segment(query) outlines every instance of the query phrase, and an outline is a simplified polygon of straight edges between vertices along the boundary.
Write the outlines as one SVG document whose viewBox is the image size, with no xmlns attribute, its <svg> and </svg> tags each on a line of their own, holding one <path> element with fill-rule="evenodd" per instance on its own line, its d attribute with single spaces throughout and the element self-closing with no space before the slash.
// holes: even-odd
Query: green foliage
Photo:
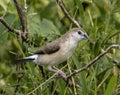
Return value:
<svg viewBox="0 0 120 95">
<path fill-rule="evenodd" d="M 114 92 L 117 79 L 117 77 L 116 76 L 112 76 L 107 87 L 106 92 L 105 90 L 105 95 L 112 95 L 113 91 Z"/>
<path fill-rule="evenodd" d="M 113 64 L 113 60 L 120 61 L 120 50 L 114 49 L 110 51 L 109 55 L 111 55 L 112 59 L 108 58 L 106 55 L 100 59 L 93 65 L 85 71 L 80 73 L 73 77 L 74 82 L 82 88 L 78 88 L 70 87 L 61 79 L 51 78 L 51 76 L 54 77 L 53 73 L 48 71 L 45 66 L 44 69 L 45 76 L 44 78 L 38 66 L 32 63 L 28 63 L 20 65 L 20 69 L 16 71 L 16 66 L 12 64 L 13 60 L 17 59 L 18 56 L 21 57 L 29 55 L 29 51 L 34 50 L 33 47 L 37 48 L 37 47 L 47 43 L 59 37 L 72 27 L 75 26 L 66 18 L 61 10 L 55 1 L 56 0 L 27 0 L 28 11 L 27 16 L 27 25 L 29 33 L 28 37 L 27 42 L 25 42 L 21 45 L 17 35 L 7 30 L 5 26 L 0 23 L 0 82 L 0 95 L 13 95 L 15 91 L 16 86 L 18 85 L 18 89 L 15 95 L 75 95 L 73 94 L 82 95 L 101 95 L 99 94 L 108 95 L 116 95 L 120 93 L 120 72 L 118 68 Z M 91 43 L 87 41 L 81 41 L 76 50 L 70 61 L 66 63 L 70 65 L 68 67 L 63 64 L 58 66 L 59 68 L 66 67 L 62 70 L 68 74 L 72 71 L 81 68 L 86 65 L 91 61 L 104 50 L 109 46 L 113 44 L 119 44 L 120 42 L 120 0 L 63 0 L 65 7 L 72 17 L 76 19 L 82 26 L 83 29 L 88 33 Z M 15 29 L 21 29 L 21 25 L 19 19 L 16 9 L 12 0 L 0 0 L 0 16 L 3 16 L 6 21 Z M 17 83 L 18 75 L 23 75 L 23 76 L 19 83 Z M 82 5 L 85 1 L 88 5 L 88 7 L 84 9 Z M 20 3 L 23 9 L 23 0 Z M 70 69 L 67 68 L 70 67 Z"/>
</svg>

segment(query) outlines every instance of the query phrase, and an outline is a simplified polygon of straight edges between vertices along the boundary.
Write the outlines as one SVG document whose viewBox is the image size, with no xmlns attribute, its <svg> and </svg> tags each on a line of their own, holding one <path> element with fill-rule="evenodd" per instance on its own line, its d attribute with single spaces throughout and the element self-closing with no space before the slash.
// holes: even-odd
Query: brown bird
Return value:
<svg viewBox="0 0 120 95">
<path fill-rule="evenodd" d="M 70 30 L 63 35 L 61 37 L 42 47 L 41 48 L 41 49 L 37 51 L 31 56 L 26 57 L 21 59 L 16 60 L 15 63 L 15 64 L 29 62 L 34 62 L 36 64 L 43 65 L 47 66 L 49 70 L 57 73 L 61 76 L 65 78 L 66 78 L 66 74 L 62 71 L 55 67 L 55 65 L 62 63 L 72 56 L 72 55 L 80 40 L 84 39 L 88 39 L 88 37 L 85 31 L 79 28 L 74 28 Z"/>
</svg>

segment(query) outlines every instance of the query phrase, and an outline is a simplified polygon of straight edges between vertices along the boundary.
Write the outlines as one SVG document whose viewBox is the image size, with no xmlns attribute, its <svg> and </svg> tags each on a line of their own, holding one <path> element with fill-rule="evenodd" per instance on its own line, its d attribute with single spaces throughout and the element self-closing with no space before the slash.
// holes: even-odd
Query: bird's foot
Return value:
<svg viewBox="0 0 120 95">
<path fill-rule="evenodd" d="M 62 79 L 67 80 L 67 77 L 65 73 L 61 70 L 60 70 L 54 66 L 48 66 L 48 68 L 49 70 L 54 72 L 57 73 L 56 77 L 59 78 L 64 78 Z"/>
<path fill-rule="evenodd" d="M 58 78 L 62 78 L 61 77 L 66 80 L 67 78 L 66 74 L 62 71 L 60 70 L 58 70 L 56 77 Z"/>
</svg>

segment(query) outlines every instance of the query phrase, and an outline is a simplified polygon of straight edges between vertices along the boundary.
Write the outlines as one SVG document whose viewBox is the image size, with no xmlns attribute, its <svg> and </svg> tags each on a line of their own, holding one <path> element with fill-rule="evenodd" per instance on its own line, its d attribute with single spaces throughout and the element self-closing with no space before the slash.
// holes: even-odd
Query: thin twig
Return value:
<svg viewBox="0 0 120 95">
<path fill-rule="evenodd" d="M 118 62 L 115 58 L 112 62 L 119 68 L 120 68 L 120 62 Z M 106 54 L 107 57 L 111 59 L 112 59 L 112 56 L 110 54 Z M 106 51 L 102 49 L 102 52 Z"/>
<path fill-rule="evenodd" d="M 23 39 L 26 40 L 26 37 L 24 35 L 21 30 L 14 29 L 11 25 L 7 23 L 3 17 L 0 17 L 0 21 L 8 30 L 8 32 L 12 32 L 18 35 L 19 37 L 20 43 L 21 41 L 21 37 L 22 39 L 23 41 Z"/>
<path fill-rule="evenodd" d="M 65 8 L 63 4 L 62 0 L 56 0 L 61 9 L 67 18 L 75 25 L 80 28 L 80 26 L 78 22 L 74 19 L 73 19 Z"/>
<path fill-rule="evenodd" d="M 8 32 L 15 32 L 18 36 L 20 32 L 20 30 L 15 30 L 17 29 L 12 28 L 12 26 L 11 26 L 7 23 L 3 17 L 0 17 L 0 21 L 8 30 Z"/>
<path fill-rule="evenodd" d="M 74 72 L 67 76 L 67 80 L 68 79 L 73 76 L 81 72 L 86 70 L 92 65 L 96 62 L 102 57 L 108 53 L 112 48 L 116 48 L 120 49 L 120 45 L 112 45 L 108 47 L 104 52 L 100 54 L 96 57 L 89 63 L 85 66 L 84 67 L 74 71 Z"/>
<path fill-rule="evenodd" d="M 18 4 L 18 0 L 13 0 L 15 4 L 19 17 L 22 27 L 23 32 L 25 32 L 26 24 L 25 23 L 25 19 L 21 8 L 20 7 L 19 2 Z"/>
<path fill-rule="evenodd" d="M 24 9 L 25 11 L 23 12 L 18 2 L 18 0 L 13 0 L 15 4 L 17 10 L 17 14 L 18 13 L 21 24 L 23 33 L 22 32 L 23 40 L 26 39 L 27 39 L 28 34 L 27 23 L 26 10 L 27 10 L 26 7 L 26 3 L 24 8 L 26 9 Z M 23 2 L 25 3 L 27 2 Z"/>
</svg>

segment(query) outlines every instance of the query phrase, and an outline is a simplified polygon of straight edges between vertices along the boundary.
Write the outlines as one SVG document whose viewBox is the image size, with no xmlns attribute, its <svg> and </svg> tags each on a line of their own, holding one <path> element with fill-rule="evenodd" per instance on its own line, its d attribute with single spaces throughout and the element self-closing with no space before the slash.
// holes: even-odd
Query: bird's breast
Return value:
<svg viewBox="0 0 120 95">
<path fill-rule="evenodd" d="M 77 45 L 77 43 L 71 40 L 69 42 L 69 40 L 65 42 L 61 47 L 64 47 L 60 49 L 62 50 L 61 51 L 65 57 L 66 56 L 67 58 L 71 57 Z"/>
</svg>

